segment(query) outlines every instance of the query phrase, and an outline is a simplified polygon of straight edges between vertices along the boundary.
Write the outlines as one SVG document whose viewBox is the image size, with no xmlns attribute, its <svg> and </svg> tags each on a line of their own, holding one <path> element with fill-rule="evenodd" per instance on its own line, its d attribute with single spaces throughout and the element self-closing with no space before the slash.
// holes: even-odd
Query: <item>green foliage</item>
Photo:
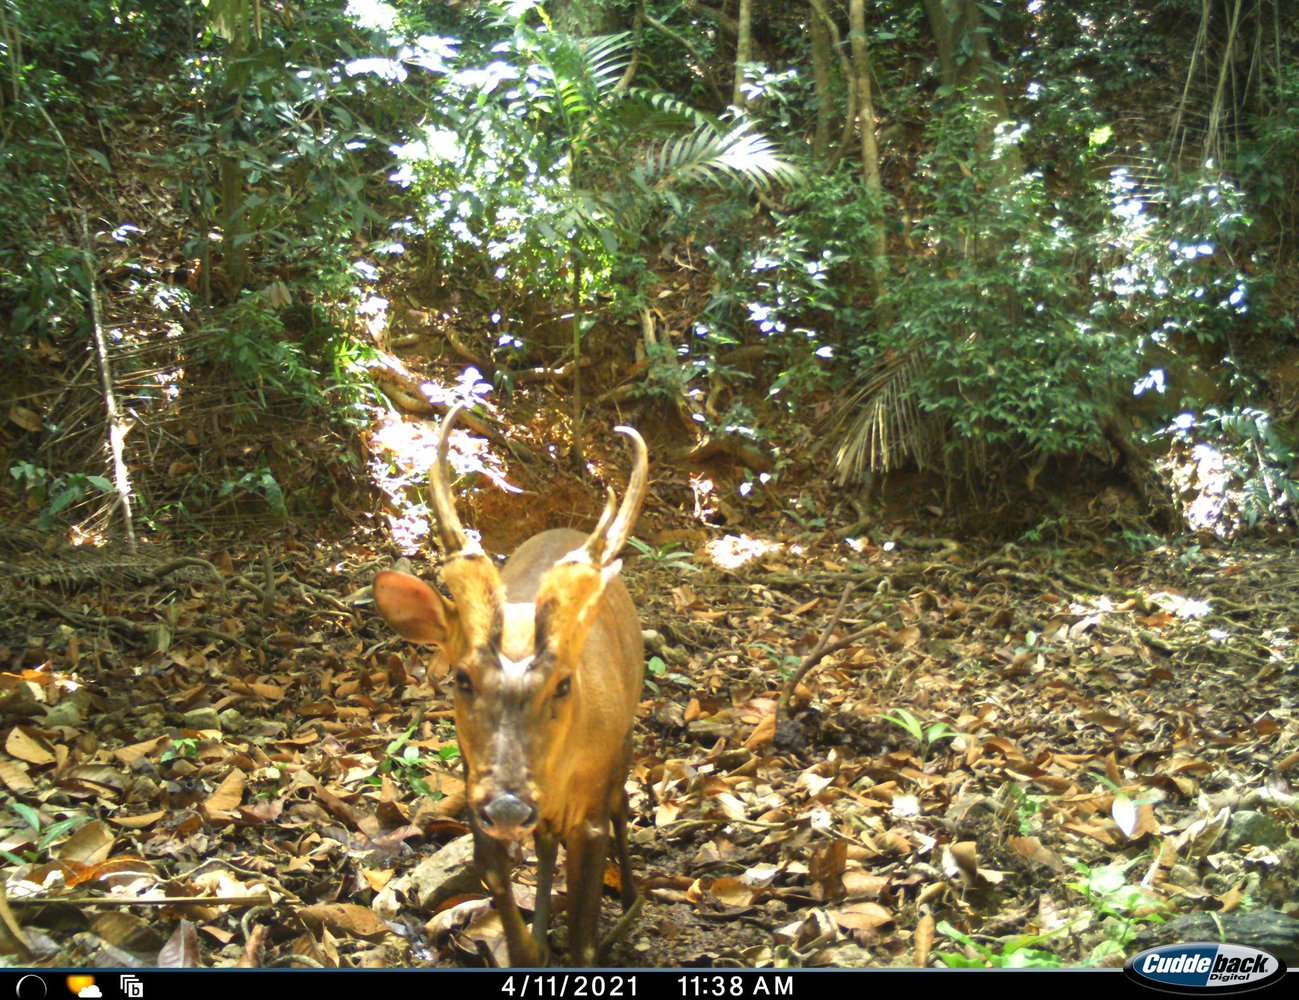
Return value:
<svg viewBox="0 0 1299 1000">
<path fill-rule="evenodd" d="M 160 755 L 159 762 L 164 764 L 177 759 L 194 760 L 198 758 L 198 739 L 193 737 L 173 738 L 171 746 Z"/>
<path fill-rule="evenodd" d="M 1210 530 L 1225 538 L 1262 524 L 1289 526 L 1299 523 L 1299 478 L 1295 477 L 1299 456 L 1290 440 L 1279 432 L 1268 412 L 1256 407 L 1206 407 L 1202 412 L 1184 411 L 1160 434 L 1172 443 L 1166 462 L 1185 515 L 1193 528 Z"/>
<path fill-rule="evenodd" d="M 553 29 L 539 4 L 493 5 L 499 39 L 486 66 L 476 53 L 451 63 L 452 69 L 442 78 L 441 117 L 400 151 L 402 166 L 393 179 L 425 195 L 427 214 L 407 224 L 410 231 L 428 234 L 437 244 L 441 266 L 491 278 L 519 299 L 528 294 L 558 299 L 567 305 L 629 286 L 639 291 L 644 279 L 639 247 L 652 222 L 689 209 L 678 192 L 683 186 L 745 184 L 762 187 L 791 180 L 796 171 L 746 122 L 726 128 L 667 95 L 621 84 L 630 54 L 629 35 L 575 38 Z M 523 337 L 507 315 L 500 335 L 506 343 Z M 622 295 L 614 308 L 633 310 L 637 298 Z"/>
<path fill-rule="evenodd" d="M 935 722 L 926 727 L 907 709 L 899 708 L 890 713 L 881 714 L 880 718 L 898 726 L 911 735 L 919 744 L 923 760 L 927 760 L 938 743 L 953 739 L 958 733 L 946 722 Z"/>
<path fill-rule="evenodd" d="M 256 403 L 259 409 L 265 407 L 269 396 L 320 402 L 321 396 L 317 373 L 306 357 L 305 347 L 286 334 L 282 315 L 271 307 L 264 293 L 246 292 L 211 329 L 212 337 L 208 344 L 210 360 L 225 369 L 234 381 L 247 395 L 246 403 Z"/>
<path fill-rule="evenodd" d="M 1264 89 L 1260 102 L 1262 110 L 1253 117 L 1251 134 L 1238 147 L 1233 166 L 1252 202 L 1272 217 L 1279 241 L 1287 239 L 1286 228 L 1292 227 L 1299 215 L 1299 65 L 1282 63 L 1275 67 L 1276 77 Z"/>
<path fill-rule="evenodd" d="M 1028 837 L 1040 828 L 1046 797 L 1025 792 L 1022 788 L 1016 785 L 1007 785 L 1004 790 L 1008 798 L 1013 802 L 1019 835 Z"/>
<path fill-rule="evenodd" d="M 967 934 L 955 928 L 946 921 L 940 921 L 937 926 L 938 932 L 964 946 L 966 953 L 946 952 L 935 952 L 935 957 L 949 968 L 1057 968 L 1064 965 L 1057 955 L 1037 946 L 1050 940 L 1056 934 L 1026 935 L 1019 936 L 1000 942 L 999 950 L 976 941 Z"/>
<path fill-rule="evenodd" d="M 632 536 L 627 542 L 642 558 L 660 567 L 686 573 L 696 573 L 700 569 L 691 562 L 693 557 L 692 553 L 681 548 L 679 543 L 672 543 L 656 548 Z"/>
<path fill-rule="evenodd" d="M 228 480 L 222 484 L 218 491 L 218 496 L 224 498 L 239 494 L 259 497 L 265 501 L 271 512 L 283 516 L 287 514 L 287 510 L 283 490 L 272 472 L 266 466 L 257 470 L 246 473 L 237 480 Z"/>
<path fill-rule="evenodd" d="M 671 669 L 662 657 L 656 655 L 650 657 L 646 664 L 645 686 L 657 696 L 661 692 L 660 681 L 674 684 L 682 688 L 691 689 L 698 687 L 697 681 L 677 671 Z"/>
<path fill-rule="evenodd" d="M 1235 262 L 1243 239 L 1251 224 L 1241 189 L 1213 168 L 1174 179 L 1157 174 L 1139 180 L 1124 168 L 1112 171 L 1105 191 L 1110 207 L 1088 245 L 1111 250 L 1096 260 L 1092 282 L 1099 294 L 1090 312 L 1098 322 L 1124 326 L 1137 336 L 1145 358 L 1157 359 L 1185 352 L 1199 345 L 1221 345 L 1250 312 L 1252 281 Z"/>
<path fill-rule="evenodd" d="M 43 820 L 39 812 L 26 804 L 16 800 L 8 801 L 9 808 L 20 817 L 36 837 L 35 845 L 23 857 L 7 850 L 0 850 L 0 855 L 14 864 L 21 865 L 40 862 L 56 841 L 90 820 L 89 816 L 70 817 L 47 824 Z"/>
<path fill-rule="evenodd" d="M 97 494 L 111 494 L 116 491 L 112 481 L 102 476 L 76 472 L 63 475 L 53 475 L 47 470 L 27 462 L 19 462 L 10 468 L 10 474 L 40 508 L 38 526 L 43 532 L 51 527 L 57 515 L 88 497 Z"/>
<path fill-rule="evenodd" d="M 657 680 L 662 678 L 666 674 L 667 666 L 664 660 L 658 656 L 653 656 L 646 662 L 645 686 L 656 696 L 660 694 L 661 690 Z"/>
<path fill-rule="evenodd" d="M 1169 906 L 1141 886 L 1128 883 L 1126 873 L 1140 858 L 1094 868 L 1078 861 L 1071 862 L 1081 877 L 1075 881 L 1067 883 L 1068 887 L 1082 894 L 1098 915 L 1106 921 L 1107 937 L 1092 950 L 1087 965 L 1098 965 L 1108 957 L 1125 955 L 1142 924 L 1163 923 Z"/>
<path fill-rule="evenodd" d="M 775 231 L 753 231 L 746 216 L 734 216 L 723 206 L 713 206 L 707 216 L 695 218 L 677 237 L 702 244 L 714 277 L 709 301 L 696 325 L 695 350 L 707 354 L 697 362 L 699 372 L 730 379 L 748 376 L 725 370 L 718 358 L 733 346 L 760 338 L 769 341 L 778 372 L 768 391 L 791 409 L 824 383 L 837 329 L 863 320 L 857 301 L 860 288 L 868 279 L 861 247 L 870 245 L 882 221 L 880 211 L 861 179 L 850 171 L 819 172 L 809 163 L 797 183 L 785 195 L 784 210 L 774 215 Z"/>
<path fill-rule="evenodd" d="M 978 105 L 954 103 L 931 123 L 916 187 L 928 209 L 918 217 L 913 235 L 926 247 L 927 259 L 895 279 L 879 307 L 893 321 L 879 332 L 866 326 L 854 345 L 866 387 L 857 399 L 860 412 L 841 455 L 847 472 L 887 471 L 866 458 L 889 452 L 863 444 L 881 423 L 875 394 L 886 389 L 897 397 L 891 408 L 896 426 L 918 436 L 916 420 L 901 421 L 904 406 L 913 406 L 944 429 L 949 474 L 986 469 L 987 462 L 1075 454 L 1103 444 L 1102 425 L 1138 393 L 1166 387 L 1165 367 L 1187 368 L 1206 346 L 1219 345 L 1244 322 L 1250 307 L 1250 282 L 1235 261 L 1238 243 L 1249 224 L 1238 189 L 1213 170 L 1176 180 L 1156 175 L 1137 180 L 1123 168 L 1090 183 L 1111 131 L 1060 98 L 1059 88 L 1037 95 L 1069 121 L 1074 147 L 1067 171 L 1075 177 L 1067 197 L 1055 192 L 1042 173 L 1022 166 L 1029 125 L 1010 132 Z M 891 365 L 906 379 L 882 379 Z M 923 464 L 924 450 L 914 445 L 912 455 Z"/>
<path fill-rule="evenodd" d="M 414 725 L 387 746 L 376 776 L 370 781 L 377 785 L 381 780 L 380 775 L 388 774 L 398 781 L 406 784 L 417 794 L 431 797 L 435 800 L 443 798 L 444 793 L 432 789 L 425 777 L 429 770 L 432 758 L 422 757 L 419 748 L 410 745 L 409 741 L 415 730 Z M 435 756 L 440 763 L 455 762 L 460 756 L 459 747 L 450 744 L 441 748 Z"/>
<path fill-rule="evenodd" d="M 951 429 L 950 440 L 978 463 L 986 450 L 1025 454 L 1072 453 L 1100 441 L 1100 419 L 1138 376 L 1138 358 L 1114 329 L 1093 322 L 1077 285 L 1079 229 L 1071 214 L 1049 194 L 1040 173 L 1015 173 L 1009 157 L 1016 138 L 1003 132 L 993 141 L 1004 146 L 1001 157 L 967 165 L 968 154 L 991 123 L 975 106 L 955 105 L 931 128 L 932 146 L 922 174 L 933 207 L 917 228 L 931 248 L 932 260 L 894 282 L 883 304 L 897 319 L 877 340 L 858 349 L 863 362 L 873 362 L 882 354 L 918 353 L 923 360 L 910 389 L 922 409 L 938 415 Z"/>
<path fill-rule="evenodd" d="M 1167 33 L 1151 30 L 1150 4 L 1133 4 L 1124 0 L 1090 0 L 1086 3 L 1045 3 L 1029 9 L 1031 23 L 1023 26 L 1034 42 L 1020 47 L 1014 57 L 1015 68 L 1024 79 L 1047 82 L 1052 80 L 1108 95 L 1121 93 L 1167 72 L 1169 39 Z M 1154 6 L 1181 8 L 1169 14 L 1172 19 L 1195 19 L 1200 10 L 1180 0 L 1155 0 Z"/>
<path fill-rule="evenodd" d="M 799 496 L 793 498 L 789 507 L 785 508 L 783 513 L 796 523 L 799 527 L 807 531 L 820 531 L 826 528 L 826 518 L 818 512 L 815 500 L 811 497 Z"/>
</svg>

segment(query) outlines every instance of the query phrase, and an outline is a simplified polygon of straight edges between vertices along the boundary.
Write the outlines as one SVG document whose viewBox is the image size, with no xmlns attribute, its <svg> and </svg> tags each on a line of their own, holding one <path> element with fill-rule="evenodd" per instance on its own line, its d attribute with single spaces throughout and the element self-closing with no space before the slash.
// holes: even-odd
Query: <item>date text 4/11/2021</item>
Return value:
<svg viewBox="0 0 1299 1000">
<path fill-rule="evenodd" d="M 793 976 L 776 974 L 745 974 L 690 973 L 674 975 L 668 981 L 660 974 L 653 976 L 653 990 L 646 991 L 638 974 L 600 973 L 536 973 L 506 975 L 499 992 L 512 1000 L 566 998 L 577 1000 L 637 998 L 651 1000 L 650 993 L 656 997 L 709 998 L 794 997 Z"/>
</svg>

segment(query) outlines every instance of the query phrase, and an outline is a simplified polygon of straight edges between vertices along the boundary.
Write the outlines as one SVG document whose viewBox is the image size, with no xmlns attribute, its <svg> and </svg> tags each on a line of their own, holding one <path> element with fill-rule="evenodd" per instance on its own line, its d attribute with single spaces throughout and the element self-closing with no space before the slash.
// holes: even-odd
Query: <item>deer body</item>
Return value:
<svg viewBox="0 0 1299 1000">
<path fill-rule="evenodd" d="M 454 599 L 449 601 L 415 577 L 391 571 L 377 575 L 373 588 L 380 613 L 405 639 L 442 646 L 452 664 L 457 731 L 464 763 L 476 865 L 500 913 L 511 965 L 542 965 L 546 960 L 552 876 L 560 842 L 566 845 L 569 949 L 574 964 L 594 965 L 603 874 L 612 831 L 622 874 L 623 929 L 639 905 L 627 851 L 625 783 L 631 755 L 631 733 L 643 678 L 643 643 L 636 609 L 618 575 L 617 553 L 629 535 L 644 494 L 647 464 L 643 440 L 629 429 L 638 454 L 628 494 L 615 518 L 612 490 L 601 522 L 590 536 L 566 529 L 542 532 L 522 544 L 500 571 L 463 533 L 451 503 L 443 471 L 449 427 L 457 410 L 443 424 L 432 488 L 444 545 L 453 554 L 443 566 L 443 578 Z M 539 863 L 536 907 L 531 937 L 515 902 L 510 877 L 512 844 L 534 834 Z"/>
</svg>

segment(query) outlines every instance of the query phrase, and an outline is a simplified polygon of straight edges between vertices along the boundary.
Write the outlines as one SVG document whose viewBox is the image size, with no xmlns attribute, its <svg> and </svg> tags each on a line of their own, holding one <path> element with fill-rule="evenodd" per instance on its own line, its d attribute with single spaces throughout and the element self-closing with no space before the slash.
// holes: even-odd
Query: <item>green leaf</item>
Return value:
<svg viewBox="0 0 1299 1000">
<path fill-rule="evenodd" d="M 29 806 L 23 803 L 15 801 L 11 804 L 13 809 L 25 821 L 32 830 L 39 833 L 42 827 L 41 819 L 36 811 Z"/>
</svg>

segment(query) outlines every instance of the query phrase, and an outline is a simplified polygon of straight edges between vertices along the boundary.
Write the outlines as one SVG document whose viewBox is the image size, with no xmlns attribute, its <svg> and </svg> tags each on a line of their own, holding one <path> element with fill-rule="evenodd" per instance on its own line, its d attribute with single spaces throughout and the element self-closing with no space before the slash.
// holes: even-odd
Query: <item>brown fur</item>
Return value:
<svg viewBox="0 0 1299 1000">
<path fill-rule="evenodd" d="M 442 574 L 456 601 L 452 604 L 416 579 L 397 573 L 382 573 L 375 581 L 375 600 L 385 618 L 407 639 L 440 644 L 450 655 L 457 686 L 455 715 L 466 771 L 477 866 L 500 912 L 512 965 L 543 965 L 546 956 L 551 876 L 558 842 L 568 849 L 569 950 L 576 964 L 594 963 L 603 871 L 610 843 L 611 820 L 622 871 L 624 910 L 637 900 L 626 850 L 626 776 L 630 761 L 630 737 L 643 679 L 643 644 L 637 611 L 617 573 L 618 563 L 601 568 L 584 561 L 559 562 L 587 541 L 580 532 L 562 529 L 543 532 L 522 544 L 499 573 L 483 555 L 460 556 L 449 560 Z M 513 898 L 507 842 L 526 830 L 496 827 L 478 815 L 503 797 L 535 804 L 535 839 L 541 861 L 533 933 L 529 936 Z"/>
</svg>

